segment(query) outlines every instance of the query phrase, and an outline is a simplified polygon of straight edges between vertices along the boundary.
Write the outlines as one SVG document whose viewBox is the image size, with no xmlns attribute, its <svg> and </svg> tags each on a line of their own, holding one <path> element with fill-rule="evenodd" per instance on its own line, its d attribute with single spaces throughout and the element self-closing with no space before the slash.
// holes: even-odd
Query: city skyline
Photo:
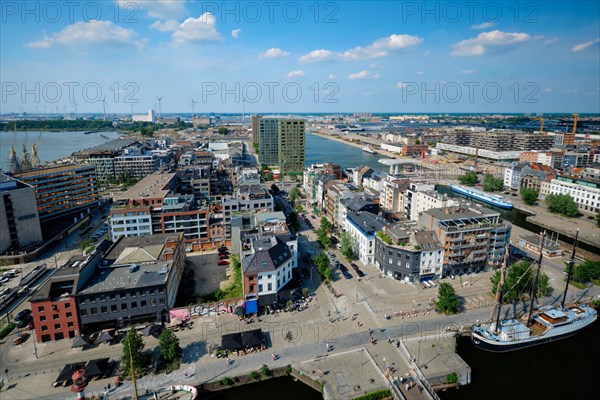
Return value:
<svg viewBox="0 0 600 400">
<path fill-rule="evenodd" d="M 7 3 L 3 5 L 2 68 L 2 112 L 102 113 L 105 98 L 107 113 L 139 113 L 162 107 L 162 113 L 191 113 L 194 100 L 196 113 L 316 112 L 483 113 L 573 112 L 592 113 L 600 111 L 600 38 L 599 5 L 595 2 L 564 3 L 550 2 L 505 3 L 489 2 L 473 5 L 441 2 L 361 3 L 330 2 L 238 3 L 172 1 L 138 2 L 77 2 L 68 7 L 61 3 Z"/>
</svg>

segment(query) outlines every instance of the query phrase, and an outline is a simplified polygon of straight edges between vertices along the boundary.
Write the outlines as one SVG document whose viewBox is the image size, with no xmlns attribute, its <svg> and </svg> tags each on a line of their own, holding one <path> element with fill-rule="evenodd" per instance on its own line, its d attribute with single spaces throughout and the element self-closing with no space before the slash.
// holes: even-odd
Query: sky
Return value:
<svg viewBox="0 0 600 400">
<path fill-rule="evenodd" d="M 38 112 L 121 113 L 141 113 L 151 109 L 165 113 L 195 113 L 342 112 L 495 112 L 540 113 L 561 112 L 600 113 L 600 1 L 497 2 L 470 1 L 324 1 L 204 2 L 186 1 L 5 1 L 1 2 L 0 48 L 1 112 Z"/>
</svg>

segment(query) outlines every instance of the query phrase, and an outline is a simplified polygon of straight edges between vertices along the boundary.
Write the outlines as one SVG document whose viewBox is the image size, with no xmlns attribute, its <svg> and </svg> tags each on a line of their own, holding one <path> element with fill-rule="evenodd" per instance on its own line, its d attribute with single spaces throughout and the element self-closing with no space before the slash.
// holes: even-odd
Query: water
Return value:
<svg viewBox="0 0 600 400">
<path fill-rule="evenodd" d="M 328 139 L 312 133 L 306 133 L 306 166 L 315 163 L 334 162 L 340 164 L 342 168 L 352 168 L 361 165 L 365 165 L 370 167 L 376 171 L 388 168 L 382 164 L 378 163 L 379 160 L 387 157 L 377 154 L 371 154 L 363 151 L 359 148 L 336 140 Z"/>
<path fill-rule="evenodd" d="M 202 399 L 221 400 L 246 400 L 250 399 L 273 400 L 278 400 L 284 398 L 287 400 L 323 400 L 322 395 L 308 386 L 289 377 L 282 377 L 238 387 L 215 393 L 214 395 L 202 395 Z"/>
<path fill-rule="evenodd" d="M 505 353 L 492 353 L 475 348 L 467 337 L 458 340 L 458 353 L 472 369 L 472 383 L 459 389 L 438 393 L 443 400 L 504 400 L 512 398 L 543 399 L 580 399 L 593 398 L 598 376 L 597 363 L 600 358 L 600 324 L 597 320 L 592 326 L 570 338 L 533 347 Z"/>
<path fill-rule="evenodd" d="M 30 154 L 30 148 L 31 144 L 36 143 L 40 160 L 43 163 L 63 158 L 69 156 L 76 151 L 95 146 L 108 141 L 119 137 L 119 132 L 98 132 L 87 134 L 77 131 L 60 131 L 56 132 L 46 131 L 22 131 L 12 132 L 0 132 L 0 165 L 2 169 L 6 169 L 10 152 L 10 148 L 13 143 L 13 136 L 17 155 L 20 159 L 22 143 L 26 145 L 28 154 Z"/>
</svg>

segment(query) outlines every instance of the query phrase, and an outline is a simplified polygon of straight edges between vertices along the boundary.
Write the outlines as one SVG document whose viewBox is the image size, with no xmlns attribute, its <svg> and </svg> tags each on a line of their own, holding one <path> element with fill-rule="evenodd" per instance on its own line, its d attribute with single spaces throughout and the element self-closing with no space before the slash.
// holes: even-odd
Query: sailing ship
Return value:
<svg viewBox="0 0 600 400">
<path fill-rule="evenodd" d="M 504 352 L 533 346 L 554 341 L 572 336 L 589 326 L 597 319 L 597 311 L 586 304 L 577 304 L 565 306 L 567 292 L 575 258 L 575 253 L 579 231 L 578 229 L 574 242 L 572 253 L 569 263 L 566 285 L 560 306 L 546 306 L 540 307 L 534 312 L 533 307 L 541 265 L 545 232 L 541 234 L 540 255 L 537 264 L 537 271 L 531 293 L 531 302 L 529 308 L 529 314 L 526 321 L 511 319 L 500 321 L 500 313 L 505 270 L 509 258 L 506 254 L 502 267 L 500 280 L 498 284 L 496 303 L 489 320 L 492 320 L 497 309 L 496 321 L 474 325 L 471 330 L 471 337 L 475 346 L 484 350 L 495 352 Z"/>
</svg>

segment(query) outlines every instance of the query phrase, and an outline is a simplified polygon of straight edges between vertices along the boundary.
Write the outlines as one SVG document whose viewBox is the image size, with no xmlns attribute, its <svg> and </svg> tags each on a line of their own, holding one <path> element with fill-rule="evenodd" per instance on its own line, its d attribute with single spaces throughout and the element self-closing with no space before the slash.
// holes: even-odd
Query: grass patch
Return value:
<svg viewBox="0 0 600 400">
<path fill-rule="evenodd" d="M 589 286 L 587 284 L 583 283 L 573 280 L 572 280 L 568 283 L 571 285 L 579 289 L 585 289 Z M 566 278 L 562 280 L 566 282 Z"/>
<path fill-rule="evenodd" d="M 458 376 L 456 373 L 452 373 L 446 376 L 446 383 L 450 384 L 457 383 L 458 381 Z"/>
<path fill-rule="evenodd" d="M 390 390 L 388 389 L 382 389 L 354 398 L 354 400 L 378 400 L 388 398 L 392 396 Z"/>
<path fill-rule="evenodd" d="M 16 324 L 11 322 L 5 326 L 0 330 L 0 339 L 2 339 L 8 335 L 16 326 Z"/>
</svg>

